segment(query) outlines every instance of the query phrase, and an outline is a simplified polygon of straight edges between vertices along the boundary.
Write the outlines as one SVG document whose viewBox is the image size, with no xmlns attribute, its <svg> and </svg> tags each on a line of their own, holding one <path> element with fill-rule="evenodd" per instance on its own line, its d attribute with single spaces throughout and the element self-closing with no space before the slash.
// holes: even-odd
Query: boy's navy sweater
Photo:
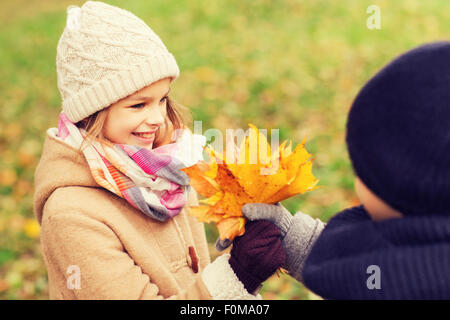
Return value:
<svg viewBox="0 0 450 320">
<path fill-rule="evenodd" d="M 362 205 L 342 211 L 330 220 L 314 245 L 305 263 L 303 271 L 304 284 L 311 290 L 325 299 L 450 299 L 450 215 L 407 216 L 403 218 L 392 219 L 376 222 L 372 220 Z M 373 288 L 373 284 L 379 284 L 379 289 Z M 378 273 L 380 282 L 375 281 Z"/>
</svg>

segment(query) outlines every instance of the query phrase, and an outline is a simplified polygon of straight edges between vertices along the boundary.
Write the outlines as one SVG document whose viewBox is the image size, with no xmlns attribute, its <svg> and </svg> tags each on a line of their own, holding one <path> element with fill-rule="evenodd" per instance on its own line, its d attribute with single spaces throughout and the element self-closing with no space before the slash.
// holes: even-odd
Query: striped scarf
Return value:
<svg viewBox="0 0 450 320">
<path fill-rule="evenodd" d="M 194 165 L 197 161 L 202 160 L 202 151 L 206 141 L 204 136 L 193 134 L 187 130 L 182 130 L 176 141 L 151 150 L 142 147 L 124 144 L 115 144 L 103 139 L 96 139 L 90 143 L 82 150 L 93 177 L 100 186 L 123 198 L 134 207 L 150 217 L 163 222 L 179 214 L 186 203 L 189 190 L 189 177 L 180 169 Z M 72 147 L 79 149 L 87 132 L 75 126 L 62 111 L 58 123 L 58 130 L 53 128 L 53 135 Z"/>
</svg>

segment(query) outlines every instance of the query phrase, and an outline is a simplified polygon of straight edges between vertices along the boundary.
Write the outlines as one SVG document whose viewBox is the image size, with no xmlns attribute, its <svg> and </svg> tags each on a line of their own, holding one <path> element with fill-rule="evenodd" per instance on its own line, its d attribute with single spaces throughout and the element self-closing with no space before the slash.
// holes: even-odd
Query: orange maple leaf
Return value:
<svg viewBox="0 0 450 320">
<path fill-rule="evenodd" d="M 188 175 L 195 190 L 206 199 L 200 200 L 201 205 L 189 209 L 190 214 L 203 222 L 215 222 L 222 240 L 226 238 L 231 240 L 245 233 L 245 220 L 241 211 L 242 206 L 247 203 L 267 203 L 272 204 L 303 193 L 316 189 L 319 180 L 315 178 L 312 172 L 312 162 L 311 155 L 305 149 L 305 140 L 291 152 L 291 142 L 283 142 L 276 151 L 272 152 L 265 136 L 253 125 L 249 124 L 250 128 L 249 133 L 242 141 L 238 149 L 235 145 L 227 146 L 233 150 L 225 150 L 223 155 L 210 148 L 205 149 L 209 156 L 209 162 L 201 161 L 192 167 L 181 169 Z"/>
</svg>

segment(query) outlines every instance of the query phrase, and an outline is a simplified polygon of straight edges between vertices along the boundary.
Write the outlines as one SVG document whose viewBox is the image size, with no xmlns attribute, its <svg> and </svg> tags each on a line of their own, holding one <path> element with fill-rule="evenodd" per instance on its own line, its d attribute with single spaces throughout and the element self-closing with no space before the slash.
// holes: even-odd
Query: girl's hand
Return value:
<svg viewBox="0 0 450 320">
<path fill-rule="evenodd" d="M 253 294 L 257 288 L 279 268 L 285 263 L 286 256 L 282 247 L 280 236 L 280 231 L 270 221 L 249 221 L 246 225 L 246 232 L 241 236 L 234 239 L 233 243 L 233 247 L 230 253 L 229 263 L 233 270 L 248 292 Z"/>
<path fill-rule="evenodd" d="M 274 205 L 261 203 L 245 204 L 242 209 L 243 214 L 249 221 L 264 221 L 272 223 L 279 230 L 281 235 L 282 245 L 286 254 L 286 260 L 283 268 L 287 270 L 291 276 L 302 283 L 302 271 L 304 263 L 314 243 L 322 231 L 325 225 L 320 219 L 313 219 L 310 216 L 299 211 L 293 216 L 279 203 Z"/>
</svg>

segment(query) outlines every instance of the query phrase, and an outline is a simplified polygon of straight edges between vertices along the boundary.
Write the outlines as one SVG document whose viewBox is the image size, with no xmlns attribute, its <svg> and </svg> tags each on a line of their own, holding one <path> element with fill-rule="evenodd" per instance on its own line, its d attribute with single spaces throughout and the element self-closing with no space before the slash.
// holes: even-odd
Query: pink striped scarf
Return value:
<svg viewBox="0 0 450 320">
<path fill-rule="evenodd" d="M 203 159 L 202 155 L 203 147 L 206 143 L 206 137 L 194 134 L 187 130 L 182 130 L 175 142 L 150 150 L 138 146 L 123 144 L 115 144 L 103 139 L 97 139 L 89 143 L 87 147 L 83 146 L 83 152 L 95 181 L 104 188 L 123 198 L 134 207 L 148 216 L 163 222 L 177 215 L 185 205 L 190 186 L 188 176 L 180 169 L 191 166 Z M 49 129 L 53 135 L 75 148 L 79 149 L 86 134 L 86 131 L 75 126 L 62 111 L 58 123 L 58 129 L 54 128 Z"/>
</svg>

